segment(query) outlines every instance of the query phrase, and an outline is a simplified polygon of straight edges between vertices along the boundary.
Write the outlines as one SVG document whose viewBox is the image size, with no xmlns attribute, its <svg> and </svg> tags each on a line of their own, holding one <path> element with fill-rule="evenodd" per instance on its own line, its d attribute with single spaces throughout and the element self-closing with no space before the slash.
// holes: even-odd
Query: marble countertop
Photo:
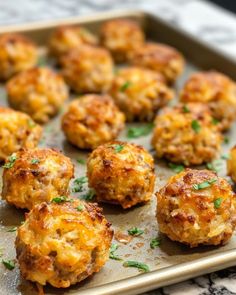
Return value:
<svg viewBox="0 0 236 295">
<path fill-rule="evenodd" d="M 163 18 L 181 28 L 208 42 L 224 52 L 236 58 L 236 19 L 235 15 L 212 4 L 206 1 L 196 0 L 97 0 L 7 0 L 9 1 L 0 0 L 0 25 L 23 23 L 41 20 L 65 18 L 65 17 L 90 14 L 96 12 L 114 9 L 130 8 L 147 10 Z M 180 295 L 184 294 L 193 295 L 221 295 L 236 294 L 236 267 L 227 269 L 170 286 L 147 293 L 146 295 Z"/>
</svg>

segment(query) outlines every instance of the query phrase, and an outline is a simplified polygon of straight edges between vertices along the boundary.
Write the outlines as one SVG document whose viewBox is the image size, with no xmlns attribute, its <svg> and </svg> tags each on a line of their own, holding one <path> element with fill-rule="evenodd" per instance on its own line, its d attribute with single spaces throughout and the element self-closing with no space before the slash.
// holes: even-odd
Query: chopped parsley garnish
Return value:
<svg viewBox="0 0 236 295">
<path fill-rule="evenodd" d="M 37 62 L 38 67 L 43 66 L 45 66 L 47 63 L 45 56 L 40 56 L 38 59 L 38 64 Z"/>
<path fill-rule="evenodd" d="M 209 187 L 218 180 L 215 178 L 211 179 L 207 181 L 205 181 L 203 182 L 198 184 L 194 184 L 193 187 L 195 190 L 199 190 L 204 189 Z"/>
<path fill-rule="evenodd" d="M 86 163 L 87 162 L 83 159 L 78 159 L 76 160 L 79 164 L 83 164 L 82 165 Z"/>
<path fill-rule="evenodd" d="M 6 231 L 8 232 L 15 232 L 17 229 L 17 227 L 13 227 L 10 229 Z"/>
<path fill-rule="evenodd" d="M 118 248 L 119 246 L 116 244 L 112 244 L 110 248 L 110 252 L 109 257 L 110 259 L 119 260 L 119 261 L 122 260 L 119 256 L 114 253 Z"/>
<path fill-rule="evenodd" d="M 121 152 L 124 148 L 124 146 L 119 144 L 113 144 L 109 146 L 113 148 L 114 148 L 115 153 L 117 153 Z"/>
<path fill-rule="evenodd" d="M 212 124 L 214 125 L 218 125 L 220 121 L 218 119 L 214 118 L 212 118 Z"/>
<path fill-rule="evenodd" d="M 231 141 L 230 140 L 229 138 L 225 136 L 224 139 L 224 143 L 227 144 Z"/>
<path fill-rule="evenodd" d="M 135 236 L 139 236 L 143 234 L 144 232 L 144 231 L 136 227 L 134 227 L 128 230 L 129 235 Z"/>
<path fill-rule="evenodd" d="M 153 249 L 158 247 L 158 245 L 159 247 L 161 242 L 160 238 L 153 238 L 150 243 L 150 248 L 152 248 Z"/>
<path fill-rule="evenodd" d="M 215 201 L 214 199 L 214 206 L 216 209 L 220 208 L 221 204 L 223 200 L 221 197 L 219 199 L 218 197 Z"/>
<path fill-rule="evenodd" d="M 183 109 L 182 107 L 184 113 L 189 113 L 190 111 L 190 110 L 187 105 L 183 105 Z"/>
<path fill-rule="evenodd" d="M 221 158 L 225 160 L 226 160 L 230 159 L 230 155 L 228 154 L 225 154 L 221 155 Z"/>
<path fill-rule="evenodd" d="M 78 197 L 80 198 L 80 199 L 88 201 L 91 201 L 95 195 L 95 194 L 94 190 L 90 189 L 88 192 Z"/>
<path fill-rule="evenodd" d="M 75 192 L 82 192 L 83 190 L 83 186 L 86 182 L 87 184 L 88 178 L 85 176 L 81 176 L 83 177 L 76 178 L 74 181 L 75 186 L 73 187 L 72 191 Z"/>
<path fill-rule="evenodd" d="M 52 202 L 59 203 L 68 202 L 72 202 L 73 200 L 68 198 L 67 196 L 58 196 L 60 197 L 56 197 L 52 199 Z"/>
<path fill-rule="evenodd" d="M 123 264 L 124 267 L 132 267 L 137 268 L 142 271 L 145 272 L 149 272 L 150 270 L 148 265 L 137 261 L 125 261 Z"/>
<path fill-rule="evenodd" d="M 152 130 L 154 126 L 154 124 L 152 123 L 150 123 L 143 126 L 139 127 L 132 127 L 128 129 L 127 133 L 127 137 L 131 139 L 134 138 L 138 138 L 142 136 L 148 135 Z"/>
<path fill-rule="evenodd" d="M 172 163 L 168 163 L 168 165 L 174 172 L 179 173 L 183 171 L 184 170 L 184 166 L 183 165 L 179 165 Z"/>
<path fill-rule="evenodd" d="M 199 133 L 201 129 L 201 126 L 198 120 L 193 120 L 191 124 L 192 129 L 196 132 L 194 133 Z"/>
<path fill-rule="evenodd" d="M 218 173 L 220 170 L 222 165 L 222 161 L 220 160 L 214 160 L 213 162 L 209 163 L 206 164 L 207 169 L 210 170 L 214 171 Z"/>
<path fill-rule="evenodd" d="M 4 260 L 3 258 L 2 263 L 8 270 L 13 270 L 15 268 L 15 264 L 14 260 Z"/>
<path fill-rule="evenodd" d="M 33 164 L 37 164 L 41 161 L 40 160 L 35 158 L 36 159 L 32 159 L 31 162 Z"/>
<path fill-rule="evenodd" d="M 76 209 L 78 210 L 76 211 L 83 211 L 84 210 L 84 206 L 83 205 L 79 205 Z"/>
<path fill-rule="evenodd" d="M 2 167 L 8 169 L 13 167 L 15 162 L 17 159 L 17 157 L 15 153 L 13 154 L 9 157 L 8 158 L 8 162 L 3 165 Z"/>
<path fill-rule="evenodd" d="M 133 84 L 129 81 L 126 82 L 120 87 L 120 91 L 123 92 L 124 92 Z"/>
<path fill-rule="evenodd" d="M 30 128 L 34 128 L 36 125 L 36 124 L 33 120 L 29 119 L 31 120 L 28 120 L 28 125 Z"/>
</svg>

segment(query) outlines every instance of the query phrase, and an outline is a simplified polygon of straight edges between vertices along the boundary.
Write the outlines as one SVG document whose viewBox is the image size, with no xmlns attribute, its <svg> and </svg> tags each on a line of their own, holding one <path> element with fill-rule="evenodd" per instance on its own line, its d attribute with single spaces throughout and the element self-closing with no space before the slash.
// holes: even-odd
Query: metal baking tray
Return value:
<svg viewBox="0 0 236 295">
<path fill-rule="evenodd" d="M 127 233 L 127 229 L 136 226 L 145 230 L 141 237 L 134 237 L 127 245 L 114 241 L 120 245 L 116 253 L 126 260 L 137 260 L 148 264 L 152 272 L 142 274 L 136 269 L 123 267 L 121 261 L 109 260 L 100 272 L 85 281 L 66 289 L 56 289 L 49 286 L 44 288 L 45 294 L 75 294 L 86 295 L 139 294 L 155 288 L 179 282 L 203 274 L 229 267 L 235 264 L 236 256 L 236 239 L 234 235 L 227 245 L 220 247 L 200 247 L 192 249 L 172 241 L 158 233 L 158 227 L 155 216 L 156 200 L 154 196 L 148 205 L 136 207 L 126 211 L 111 205 L 102 205 L 107 218 L 113 225 L 115 232 Z M 171 45 L 182 51 L 188 61 L 183 75 L 175 85 L 177 93 L 191 72 L 202 69 L 216 69 L 236 79 L 236 62 L 229 57 L 219 52 L 215 49 L 160 19 L 145 12 L 135 11 L 123 11 L 121 12 L 108 12 L 88 17 L 80 17 L 50 22 L 28 24 L 19 26 L 1 27 L 0 32 L 20 32 L 29 36 L 42 47 L 46 44 L 50 32 L 56 27 L 63 24 L 82 24 L 96 33 L 101 23 L 110 19 L 124 17 L 136 20 L 141 24 L 145 31 L 148 39 L 166 43 Z M 40 146 L 57 147 L 73 160 L 76 170 L 76 177 L 85 175 L 86 167 L 77 163 L 75 159 L 86 159 L 87 154 L 73 147 L 67 143 L 60 129 L 60 114 L 44 127 L 44 134 Z M 19 225 L 24 218 L 24 211 L 18 210 L 0 201 L 0 246 L 3 250 L 3 258 L 10 259 L 15 257 L 14 241 L 16 233 L 6 231 Z M 35 295 L 37 291 L 34 284 L 23 280 L 20 276 L 18 266 L 12 271 L 6 270 L 1 264 L 0 269 L 0 295 L 22 294 L 27 295 Z M 157 180 L 155 191 L 165 184 L 169 176 L 173 175 L 173 171 L 169 169 L 164 161 L 157 160 L 156 167 Z M 150 135 L 132 141 L 142 145 L 150 151 Z M 229 145 L 223 144 L 223 152 L 227 151 L 234 143 L 233 139 L 236 131 L 235 125 L 228 134 L 231 139 Z M 155 249 L 150 248 L 150 240 L 157 236 L 161 236 L 161 246 Z M 4 87 L 0 89 L 0 105 L 7 105 L 5 96 Z M 128 141 L 125 130 L 119 138 Z M 225 176 L 225 163 L 222 164 L 221 176 Z M 136 124 L 126 124 L 131 127 Z"/>
</svg>

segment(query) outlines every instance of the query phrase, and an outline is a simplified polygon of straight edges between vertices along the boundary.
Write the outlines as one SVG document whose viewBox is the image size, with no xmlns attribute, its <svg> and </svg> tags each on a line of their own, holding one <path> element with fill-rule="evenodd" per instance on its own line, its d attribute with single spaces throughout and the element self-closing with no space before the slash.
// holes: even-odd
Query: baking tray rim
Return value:
<svg viewBox="0 0 236 295">
<path fill-rule="evenodd" d="M 222 252 L 215 253 L 205 257 L 195 259 L 189 262 L 185 262 L 155 270 L 148 273 L 131 277 L 97 286 L 84 289 L 78 291 L 80 295 L 108 295 L 121 294 L 126 295 L 139 294 L 160 287 L 172 284 L 201 275 L 205 274 L 235 265 L 236 255 L 236 249 L 232 249 L 228 250 L 222 250 Z M 100 12 L 90 15 L 69 17 L 50 21 L 44 21 L 30 22 L 17 25 L 12 25 L 0 26 L 0 33 L 17 32 L 29 32 L 42 29 L 54 28 L 63 24 L 68 25 L 88 23 L 99 21 L 104 21 L 108 19 L 123 17 L 135 17 L 152 18 L 157 20 L 167 27 L 180 34 L 207 48 L 236 65 L 234 58 L 228 54 L 223 52 L 209 44 L 204 40 L 200 40 L 196 37 L 180 28 L 176 28 L 172 24 L 153 14 L 144 10 L 134 10 L 127 9 L 123 10 L 113 10 L 104 12 Z M 77 291 L 72 294 L 78 294 Z"/>
</svg>

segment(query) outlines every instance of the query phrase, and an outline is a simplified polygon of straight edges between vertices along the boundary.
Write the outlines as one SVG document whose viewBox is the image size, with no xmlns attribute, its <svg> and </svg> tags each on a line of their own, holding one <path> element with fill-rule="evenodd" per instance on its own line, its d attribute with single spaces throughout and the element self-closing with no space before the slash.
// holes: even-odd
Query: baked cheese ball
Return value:
<svg viewBox="0 0 236 295">
<path fill-rule="evenodd" d="M 32 148 L 36 147 L 41 137 L 42 133 L 42 128 L 37 124 L 26 114 L 12 110 L 12 109 L 4 107 L 0 107 L 0 161 L 6 160 L 8 156 L 22 148 Z"/>
<path fill-rule="evenodd" d="M 216 158 L 221 148 L 222 136 L 217 125 L 215 125 L 214 121 L 209 112 L 207 106 L 199 103 L 191 103 L 186 105 L 180 104 L 172 108 L 165 108 L 162 113 L 156 117 L 154 130 L 152 140 L 152 144 L 156 152 L 157 158 L 165 158 L 172 162 L 183 164 L 187 166 L 192 165 L 199 165 L 211 161 Z"/>
<path fill-rule="evenodd" d="M 207 104 L 211 108 L 212 114 L 215 119 L 219 120 L 219 124 L 220 128 L 224 131 L 230 128 L 232 124 L 236 119 L 236 86 L 235 82 L 225 75 L 221 73 L 214 71 L 209 71 L 207 72 L 201 72 L 193 74 L 187 81 L 184 86 L 181 92 L 180 97 L 183 102 L 201 102 Z"/>
<path fill-rule="evenodd" d="M 100 145 L 116 138 L 120 132 L 124 127 L 125 117 L 123 113 L 118 109 L 109 95 L 99 95 L 91 94 L 89 95 L 85 95 L 71 102 L 66 113 L 64 115 L 62 119 L 62 129 L 68 141 L 75 146 L 81 149 L 93 149 Z"/>
<path fill-rule="evenodd" d="M 110 225 L 102 214 L 102 210 L 95 204 L 82 202 L 78 200 L 68 199 L 63 198 L 67 201 L 58 203 L 55 202 L 49 203 L 44 202 L 33 207 L 33 208 L 27 216 L 25 222 L 20 226 L 18 230 L 15 244 L 18 262 L 22 276 L 26 279 L 44 285 L 48 283 L 57 288 L 66 288 L 81 281 L 99 271 L 109 258 L 109 251 L 113 234 Z"/>
<path fill-rule="evenodd" d="M 143 147 L 130 143 L 118 141 L 111 141 L 111 142 L 101 145 L 92 152 L 89 157 L 87 163 L 87 172 L 89 187 L 95 191 L 97 201 L 102 202 L 121 205 L 125 209 L 129 208 L 137 204 L 146 202 L 150 200 L 154 189 L 155 182 L 154 165 L 154 161 L 152 157 Z"/>
<path fill-rule="evenodd" d="M 229 159 L 227 161 L 227 172 L 228 174 L 235 183 L 236 181 L 236 146 L 234 146 L 230 151 L 229 155 Z"/>
<path fill-rule="evenodd" d="M 8 79 L 17 73 L 22 71 L 33 67 L 37 64 L 38 58 L 38 54 L 37 49 L 34 43 L 26 37 L 22 35 L 13 33 L 7 33 L 9 34 L 4 34 L 0 36 L 0 80 L 4 81 Z"/>
<path fill-rule="evenodd" d="M 111 56 L 109 52 L 104 48 L 84 45 L 76 49 L 72 49 L 66 54 L 61 57 L 60 61 L 62 68 L 62 73 L 66 81 L 73 91 L 77 93 L 86 93 L 90 92 L 94 93 L 98 93 L 106 91 L 109 87 L 112 81 L 113 77 L 113 61 Z"/>
<path fill-rule="evenodd" d="M 128 67 L 120 70 L 115 76 L 109 92 L 118 106 L 125 114 L 128 121 L 151 121 L 155 117 L 156 113 L 159 109 L 167 104 L 173 97 L 173 91 L 167 87 L 162 76 L 156 72 L 146 69 L 135 67 Z"/>
<path fill-rule="evenodd" d="M 83 44 L 93 45 L 97 45 L 98 43 L 97 37 L 90 32 L 90 31 L 83 27 L 79 26 L 62 26 L 54 30 L 49 40 L 49 50 L 51 55 L 56 57 L 60 57 L 63 54 L 67 52 L 71 49 L 76 48 Z"/>
<path fill-rule="evenodd" d="M 138 23 L 134 21 L 126 19 L 114 19 L 116 20 L 111 20 L 104 23 L 101 28 L 101 44 L 105 47 L 111 52 L 113 57 L 116 62 L 123 62 L 127 61 L 135 49 L 140 47 L 144 43 L 145 39 L 144 33 Z"/>
<path fill-rule="evenodd" d="M 188 245 L 191 247 L 195 247 L 199 245 L 216 245 L 225 244 L 231 237 L 235 229 L 236 215 L 236 197 L 229 183 L 224 179 L 217 176 L 214 172 L 207 170 L 197 170 L 188 169 L 171 177 L 163 188 L 156 194 L 157 198 L 157 218 L 160 231 L 168 236 L 171 240 L 180 242 Z"/>
<path fill-rule="evenodd" d="M 66 84 L 61 76 L 50 69 L 45 67 L 41 67 L 39 68 L 29 69 L 29 70 L 22 72 L 10 79 L 7 84 L 7 91 L 9 104 L 15 109 L 19 110 L 28 114 L 38 123 L 44 123 L 48 122 L 50 118 L 57 114 L 63 104 L 68 98 L 68 89 Z"/>
<path fill-rule="evenodd" d="M 182 74 L 184 67 L 184 59 L 181 53 L 174 48 L 170 46 L 160 43 L 148 42 L 141 46 L 136 49 L 132 55 L 130 59 L 130 63 L 137 66 L 148 68 L 162 74 L 168 84 L 172 84 Z"/>
<path fill-rule="evenodd" d="M 2 198 L 6 200 L 10 204 L 14 205 L 19 208 L 32 209 L 34 205 L 45 201 L 47 202 L 58 196 L 67 195 L 69 183 L 74 173 L 74 168 L 70 159 L 59 152 L 55 150 L 47 148 L 41 149 L 35 148 L 37 149 L 24 149 L 17 152 L 14 157 L 14 162 L 8 167 L 4 168 L 3 175 L 3 179 Z M 5 166 L 11 162 L 9 159 Z"/>
</svg>

